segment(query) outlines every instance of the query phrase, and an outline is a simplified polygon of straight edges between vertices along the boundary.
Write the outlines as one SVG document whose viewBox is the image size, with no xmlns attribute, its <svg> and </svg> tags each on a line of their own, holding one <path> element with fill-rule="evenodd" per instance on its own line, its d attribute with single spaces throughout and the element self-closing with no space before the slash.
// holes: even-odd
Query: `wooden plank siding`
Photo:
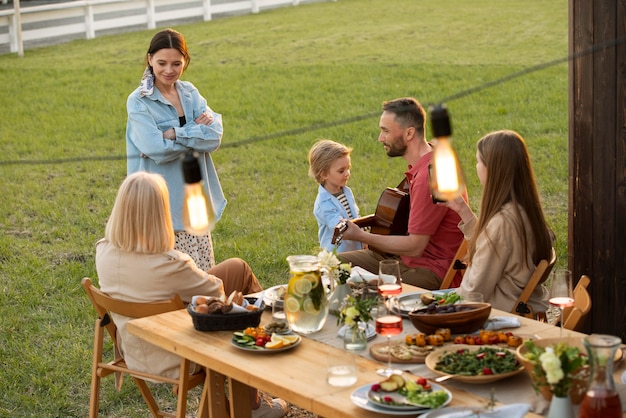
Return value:
<svg viewBox="0 0 626 418">
<path fill-rule="evenodd" d="M 586 325 L 586 332 L 614 334 L 626 340 L 626 313 L 625 309 L 626 277 L 626 138 L 625 116 L 626 43 L 616 41 L 626 36 L 626 0 L 570 0 L 569 47 L 571 54 L 579 54 L 569 63 L 569 185 L 568 264 L 576 279 L 585 274 L 591 277 L 592 310 Z M 596 46 L 608 43 L 612 45 L 582 54 Z"/>
</svg>

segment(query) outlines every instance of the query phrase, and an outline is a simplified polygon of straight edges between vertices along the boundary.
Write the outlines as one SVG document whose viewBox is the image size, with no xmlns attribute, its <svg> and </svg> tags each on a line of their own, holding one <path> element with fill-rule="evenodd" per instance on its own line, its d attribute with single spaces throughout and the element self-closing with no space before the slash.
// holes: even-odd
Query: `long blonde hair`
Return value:
<svg viewBox="0 0 626 418">
<path fill-rule="evenodd" d="M 480 215 L 474 232 L 468 244 L 468 248 L 470 263 L 476 250 L 476 238 L 486 230 L 486 226 L 496 213 L 500 211 L 503 205 L 509 202 L 513 203 L 513 209 L 519 234 L 523 243 L 523 258 L 527 259 L 526 251 L 530 239 L 534 239 L 535 245 L 530 256 L 536 265 L 542 259 L 550 260 L 552 255 L 552 244 L 551 233 L 545 220 L 527 147 L 522 137 L 514 131 L 504 130 L 490 133 L 479 140 L 477 146 L 479 156 L 486 168 L 487 173 L 480 204 Z M 527 231 L 519 207 L 525 211 L 530 224 L 530 231 Z"/>
<path fill-rule="evenodd" d="M 171 217 L 169 203 L 169 194 L 165 180 L 161 175 L 144 172 L 137 172 L 127 177 L 120 187 L 109 219 L 106 226 L 105 239 L 121 250 L 130 252 L 147 253 L 161 253 L 173 249 L 175 244 L 175 237 Z"/>
</svg>

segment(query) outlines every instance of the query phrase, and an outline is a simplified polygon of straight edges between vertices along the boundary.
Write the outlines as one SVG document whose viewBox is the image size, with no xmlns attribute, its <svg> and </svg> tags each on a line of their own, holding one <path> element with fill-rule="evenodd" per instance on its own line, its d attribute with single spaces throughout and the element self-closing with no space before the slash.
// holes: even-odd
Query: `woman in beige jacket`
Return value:
<svg viewBox="0 0 626 418">
<path fill-rule="evenodd" d="M 127 177 L 120 187 L 112 212 L 106 227 L 105 238 L 96 244 L 96 266 L 101 290 L 113 297 L 131 302 L 149 302 L 168 299 L 178 293 L 183 301 L 190 302 L 193 295 L 221 296 L 228 295 L 235 290 L 248 294 L 263 290 L 248 264 L 239 258 L 228 259 L 207 271 L 200 270 L 188 255 L 174 249 L 175 237 L 171 219 L 167 184 L 161 175 L 144 172 L 137 172 Z M 128 333 L 125 328 L 129 318 L 113 314 L 113 319 L 117 325 L 121 343 L 120 349 L 128 366 L 133 369 L 174 378 L 178 377 L 179 357 L 144 341 Z M 252 390 L 253 417 L 283 417 L 286 405 L 281 399 L 262 399 Z"/>
<path fill-rule="evenodd" d="M 491 303 L 494 308 L 511 312 L 517 299 L 521 294 L 540 260 L 552 258 L 552 243 L 551 234 L 544 217 L 528 152 L 523 138 L 515 132 L 505 130 L 490 133 L 478 141 L 476 157 L 476 171 L 483 188 L 480 207 L 480 214 L 477 218 L 462 197 L 446 203 L 461 216 L 460 228 L 468 241 L 468 267 L 463 277 L 458 293 L 477 292 L 482 293 L 485 301 Z M 547 308 L 548 290 L 542 285 L 537 287 L 528 300 L 535 312 L 545 312 Z"/>
</svg>

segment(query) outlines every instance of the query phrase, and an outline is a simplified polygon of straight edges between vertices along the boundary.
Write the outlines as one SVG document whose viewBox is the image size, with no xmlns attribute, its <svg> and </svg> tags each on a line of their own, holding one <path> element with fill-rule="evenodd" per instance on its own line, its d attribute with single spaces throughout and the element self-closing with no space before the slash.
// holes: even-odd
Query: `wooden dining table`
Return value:
<svg viewBox="0 0 626 418">
<path fill-rule="evenodd" d="M 244 351 L 234 346 L 231 342 L 233 331 L 197 331 L 188 312 L 184 309 L 144 318 L 132 320 L 126 325 L 129 332 L 159 347 L 206 367 L 207 375 L 197 417 L 225 418 L 230 416 L 239 418 L 250 417 L 250 388 L 257 388 L 322 417 L 335 418 L 381 418 L 381 413 L 364 409 L 353 402 L 351 397 L 356 388 L 382 380 L 376 373 L 382 364 L 370 357 L 368 350 L 355 355 L 357 381 L 353 386 L 345 388 L 329 386 L 326 381 L 326 371 L 329 357 L 336 356 L 343 351 L 342 340 L 336 337 L 336 317 L 329 315 L 323 330 L 318 333 L 304 335 L 300 344 L 292 349 L 278 352 L 264 351 Z M 452 400 L 449 406 L 467 406 L 478 407 L 487 405 L 489 386 L 460 384 L 445 382 L 445 386 L 452 394 Z M 559 336 L 559 329 L 549 324 L 515 316 L 520 322 L 520 327 L 513 329 L 516 334 L 543 338 Z M 519 376 L 520 381 L 509 386 L 497 384 L 496 401 L 501 397 L 522 402 L 524 398 L 519 394 L 534 395 L 530 380 L 524 373 Z M 422 376 L 428 371 L 423 364 L 410 365 L 402 364 L 404 369 L 407 375 Z M 508 317 L 514 315 L 492 308 L 491 317 Z M 405 334 L 418 332 L 406 318 L 404 322 Z M 271 321 L 271 312 L 267 311 L 262 314 L 261 325 Z M 405 284 L 402 292 L 416 292 L 422 290 Z M 541 417 L 538 413 L 529 412 L 525 417 Z M 569 331 L 569 335 L 584 337 L 585 335 Z M 225 381 L 227 385 L 228 398 L 225 395 Z"/>
</svg>

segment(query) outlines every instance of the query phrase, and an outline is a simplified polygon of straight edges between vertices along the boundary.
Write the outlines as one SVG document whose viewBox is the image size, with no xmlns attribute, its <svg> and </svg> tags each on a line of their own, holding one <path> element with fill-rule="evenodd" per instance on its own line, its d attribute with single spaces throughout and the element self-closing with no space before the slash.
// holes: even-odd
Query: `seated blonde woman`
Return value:
<svg viewBox="0 0 626 418">
<path fill-rule="evenodd" d="M 105 238 L 96 243 L 96 266 L 101 290 L 118 299 L 135 302 L 149 302 L 171 298 L 175 294 L 179 294 L 182 300 L 189 303 L 193 295 L 222 296 L 236 290 L 247 294 L 263 290 L 248 264 L 239 258 L 228 259 L 207 271 L 200 270 L 188 255 L 174 249 L 175 237 L 170 214 L 169 195 L 166 183 L 162 176 L 145 172 L 137 172 L 127 177 L 120 188 L 105 230 Z M 113 314 L 121 339 L 121 351 L 128 366 L 133 369 L 174 378 L 178 377 L 180 358 L 140 339 L 127 332 L 126 327 L 129 318 Z M 279 399 L 271 399 L 266 396 L 260 396 L 256 390 L 251 390 L 252 417 L 256 418 L 265 417 L 283 417 L 286 411 L 286 403 Z"/>
<path fill-rule="evenodd" d="M 552 253 L 551 233 L 545 221 L 528 152 L 523 138 L 515 132 L 505 130 L 489 133 L 477 142 L 476 166 L 477 174 L 483 188 L 480 207 L 480 214 L 477 218 L 462 197 L 444 204 L 456 211 L 461 217 L 460 228 L 468 241 L 468 266 L 457 293 L 477 292 L 482 293 L 485 301 L 491 303 L 494 308 L 511 312 L 517 299 L 523 291 L 540 260 L 551 259 Z M 545 312 L 548 306 L 548 292 L 544 285 L 536 287 L 528 302 L 535 312 Z"/>
</svg>

